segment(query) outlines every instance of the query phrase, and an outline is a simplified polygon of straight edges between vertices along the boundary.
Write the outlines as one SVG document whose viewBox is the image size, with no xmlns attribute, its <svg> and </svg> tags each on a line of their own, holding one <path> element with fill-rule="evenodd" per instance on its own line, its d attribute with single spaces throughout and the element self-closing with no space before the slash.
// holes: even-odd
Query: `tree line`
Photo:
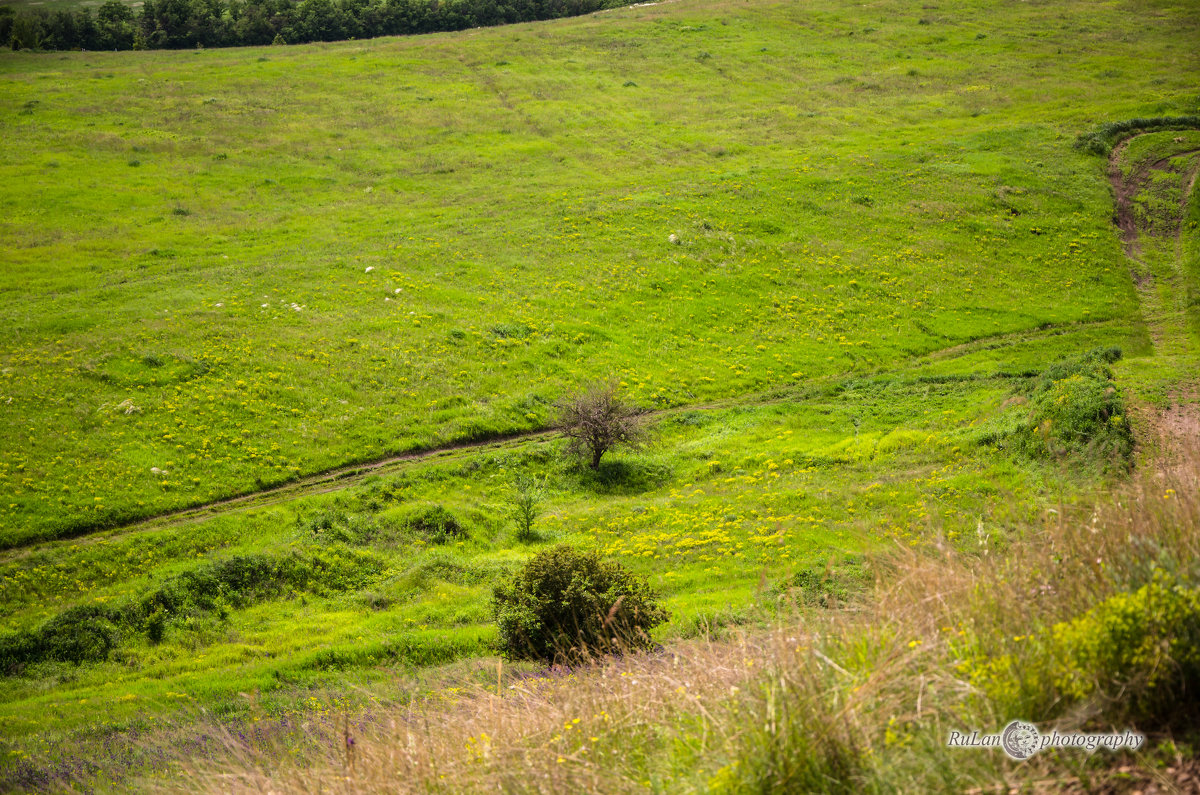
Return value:
<svg viewBox="0 0 1200 795">
<path fill-rule="evenodd" d="M 626 3 L 617 0 L 145 0 L 138 11 L 120 0 L 106 0 L 94 13 L 88 8 L 65 10 L 28 9 L 17 12 L 10 7 L 0 7 L 0 45 L 9 44 L 12 49 L 83 50 L 172 49 L 300 43 L 446 31 L 574 16 Z"/>
</svg>

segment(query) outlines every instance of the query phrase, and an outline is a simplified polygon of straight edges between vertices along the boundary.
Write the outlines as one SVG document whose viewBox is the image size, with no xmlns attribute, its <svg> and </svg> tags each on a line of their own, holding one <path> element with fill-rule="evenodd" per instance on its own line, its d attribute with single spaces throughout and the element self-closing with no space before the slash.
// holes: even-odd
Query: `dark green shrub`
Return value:
<svg viewBox="0 0 1200 795">
<path fill-rule="evenodd" d="M 26 631 L 21 631 L 0 636 L 0 675 L 9 676 L 19 674 L 26 665 L 41 658 L 42 647 L 41 638 L 37 633 Z"/>
<path fill-rule="evenodd" d="M 157 611 L 150 615 L 146 622 L 147 634 L 148 638 L 151 643 L 156 645 L 162 641 L 165 635 L 166 616 L 161 612 Z"/>
<path fill-rule="evenodd" d="M 1118 348 L 1098 348 L 1087 353 L 1058 362 L 1048 367 L 1035 381 L 1029 394 L 1025 417 L 1007 414 L 981 426 L 976 434 L 977 443 L 1011 449 L 1035 458 L 1070 458 L 1094 462 L 1103 467 L 1127 468 L 1133 446 L 1133 437 L 1120 392 L 1114 382 L 1110 364 L 1122 357 Z"/>
<path fill-rule="evenodd" d="M 563 544 L 534 556 L 510 579 L 496 586 L 493 595 L 493 613 L 498 625 L 500 650 L 511 659 L 581 661 L 602 653 L 649 648 L 652 644 L 648 632 L 669 616 L 656 602 L 656 595 L 646 581 L 614 562 L 602 560 L 597 552 L 581 552 Z"/>
<path fill-rule="evenodd" d="M 101 661 L 106 659 L 119 640 L 119 634 L 109 610 L 99 605 L 81 605 L 64 611 L 44 624 L 38 632 L 41 636 L 42 656 L 46 659 L 77 663 Z"/>
<path fill-rule="evenodd" d="M 404 517 L 403 524 L 410 531 L 433 543 L 445 543 L 451 540 L 465 538 L 469 535 L 461 522 L 449 511 L 439 504 L 428 504 L 413 507 Z"/>
</svg>

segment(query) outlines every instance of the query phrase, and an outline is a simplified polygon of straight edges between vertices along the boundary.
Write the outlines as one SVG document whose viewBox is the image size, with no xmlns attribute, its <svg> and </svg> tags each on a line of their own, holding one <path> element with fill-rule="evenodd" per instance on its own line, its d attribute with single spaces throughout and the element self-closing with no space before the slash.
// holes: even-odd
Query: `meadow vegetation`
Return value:
<svg viewBox="0 0 1200 795">
<path fill-rule="evenodd" d="M 1028 536 L 1002 554 L 944 548 L 938 554 L 897 548 L 880 560 L 888 566 L 853 610 L 781 609 L 761 628 L 742 628 L 730 638 L 676 641 L 665 654 L 615 657 L 602 666 L 505 679 L 502 689 L 483 683 L 404 707 L 376 711 L 344 730 L 336 723 L 291 739 L 306 751 L 290 756 L 277 733 L 253 743 L 225 735 L 217 758 L 173 756 L 205 791 L 326 788 L 338 792 L 389 792 L 402 780 L 414 791 L 611 792 L 824 792 L 969 791 L 1019 785 L 1032 792 L 1186 791 L 1195 767 L 1196 645 L 1200 619 L 1195 563 L 1200 541 L 1200 463 L 1194 456 L 1170 473 L 1154 472 L 1101 501 L 1045 513 L 1027 527 Z M 950 732 L 997 731 L 1016 715 L 1034 715 L 1063 732 L 1082 727 L 1105 732 L 1152 726 L 1151 747 L 1139 753 L 1047 749 L 1018 764 L 999 751 L 945 747 Z"/>
<path fill-rule="evenodd" d="M 1028 775 L 1082 787 L 1107 758 L 1049 754 L 1019 772 L 994 753 L 947 755 L 947 729 L 997 729 L 1015 716 L 1062 726 L 1131 726 L 1159 733 L 1140 765 L 1166 760 L 1188 741 L 1167 714 L 1195 691 L 1197 606 L 1195 468 L 1175 442 L 1195 429 L 1200 211 L 1190 198 L 1200 140 L 1179 121 L 1197 114 L 1197 16 L 1173 3 L 956 4 L 952 9 L 694 0 L 488 30 L 305 46 L 171 52 L 2 54 L 0 249 L 0 788 L 179 786 L 189 768 L 214 788 L 318 781 L 330 789 L 382 789 L 402 778 L 417 787 L 642 790 L 811 788 L 959 790 Z M 512 643 L 539 605 L 501 597 L 545 554 L 583 562 L 579 581 L 611 576 L 613 595 L 658 600 L 635 645 L 665 648 L 554 674 Z M 643 443 L 579 460 L 554 426 L 565 397 L 611 377 L 614 397 L 637 411 Z"/>
</svg>

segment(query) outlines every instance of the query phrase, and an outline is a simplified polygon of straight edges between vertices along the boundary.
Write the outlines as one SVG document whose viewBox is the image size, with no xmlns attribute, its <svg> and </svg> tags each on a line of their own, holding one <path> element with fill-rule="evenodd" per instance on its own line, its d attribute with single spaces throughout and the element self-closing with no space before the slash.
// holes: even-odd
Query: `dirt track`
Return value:
<svg viewBox="0 0 1200 795">
<path fill-rule="evenodd" d="M 1151 229 L 1140 226 L 1134 207 L 1135 198 L 1154 180 L 1155 172 L 1170 173 L 1170 161 L 1177 157 L 1195 155 L 1200 149 L 1183 149 L 1167 157 L 1136 165 L 1125 178 L 1120 165 L 1134 136 L 1113 149 L 1108 172 L 1114 195 L 1115 222 L 1120 232 L 1126 255 L 1136 266 L 1145 266 L 1140 240 L 1146 237 L 1173 237 L 1175 244 L 1167 268 L 1176 291 L 1186 289 L 1182 258 L 1182 220 L 1186 206 L 1193 193 L 1200 166 L 1200 157 L 1180 178 L 1181 190 L 1179 212 Z M 1200 436 L 1200 379 L 1179 386 L 1171 396 L 1171 404 L 1161 410 L 1148 407 L 1134 408 L 1145 431 L 1144 440 L 1153 446 L 1158 465 L 1165 471 L 1176 469 L 1189 455 L 1193 455 Z M 1186 327 L 1186 308 L 1171 306 L 1163 297 L 1162 285 L 1158 285 L 1148 269 L 1131 266 L 1131 274 L 1145 314 L 1156 353 L 1190 353 L 1192 346 Z"/>
</svg>

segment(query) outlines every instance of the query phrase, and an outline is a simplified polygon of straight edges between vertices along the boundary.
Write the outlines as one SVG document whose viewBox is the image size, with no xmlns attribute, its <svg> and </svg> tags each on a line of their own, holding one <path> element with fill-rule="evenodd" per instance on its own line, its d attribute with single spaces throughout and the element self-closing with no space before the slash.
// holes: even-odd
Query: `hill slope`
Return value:
<svg viewBox="0 0 1200 795">
<path fill-rule="evenodd" d="M 866 589 L 881 549 L 932 544 L 970 554 L 1017 545 L 1047 503 L 1076 500 L 1120 472 L 1084 443 L 1065 451 L 1038 412 L 1076 374 L 1105 402 L 1111 375 L 1148 451 L 1159 412 L 1171 423 L 1195 367 L 1195 202 L 1185 202 L 1191 133 L 1146 136 L 1131 171 L 1144 212 L 1177 222 L 1168 236 L 1143 240 L 1136 282 L 1113 219 L 1108 162 L 1072 147 L 1077 135 L 1109 120 L 1195 113 L 1196 18 L 1187 4 L 973 3 L 926 10 L 895 3 L 737 4 L 706 0 L 622 9 L 581 19 L 447 35 L 299 47 L 168 53 L 4 54 L 0 211 L 0 544 L 0 656 L 9 661 L 1 705 L 7 786 L 60 782 L 101 752 L 119 756 L 88 775 L 159 765 L 159 749 L 185 736 L 199 742 L 189 704 L 241 726 L 373 708 L 492 676 L 489 587 L 537 548 L 557 540 L 600 548 L 651 579 L 673 615 L 664 639 L 763 619 L 762 608 L 825 572 L 837 598 Z M 656 415 L 649 447 L 612 456 L 597 474 L 564 460 L 553 436 L 486 441 L 546 429 L 561 394 L 608 375 Z M 548 495 L 537 541 L 515 540 L 507 517 L 510 486 L 520 474 L 541 479 Z M 466 531 L 450 544 L 422 535 L 420 516 L 441 507 Z M 290 483 L 291 490 L 159 521 L 159 514 Z M 1157 145 L 1179 163 L 1153 179 L 1136 168 Z M 444 451 L 353 475 L 353 464 L 445 447 Z M 1116 346 L 1125 356 L 1110 367 L 1079 356 Z M 81 665 L 44 650 L 84 647 Z M 347 479 L 302 480 L 337 467 Z"/>
</svg>

